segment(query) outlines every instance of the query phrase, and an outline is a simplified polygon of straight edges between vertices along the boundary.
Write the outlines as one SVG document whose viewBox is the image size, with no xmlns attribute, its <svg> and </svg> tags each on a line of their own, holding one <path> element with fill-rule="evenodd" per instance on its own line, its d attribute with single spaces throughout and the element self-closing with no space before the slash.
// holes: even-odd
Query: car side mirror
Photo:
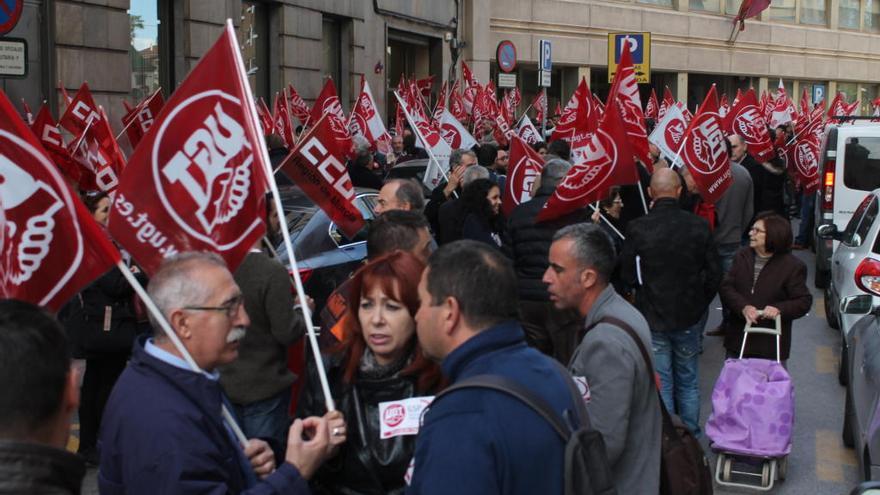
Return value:
<svg viewBox="0 0 880 495">
<path fill-rule="evenodd" d="M 854 247 L 858 247 L 862 245 L 862 241 L 861 237 L 858 233 L 854 233 L 856 234 L 853 234 L 850 242 L 849 243 L 850 246 Z"/>
<path fill-rule="evenodd" d="M 839 232 L 835 224 L 824 224 L 817 227 L 817 234 L 819 238 L 826 239 L 841 240 L 842 236 L 842 232 Z"/>
</svg>

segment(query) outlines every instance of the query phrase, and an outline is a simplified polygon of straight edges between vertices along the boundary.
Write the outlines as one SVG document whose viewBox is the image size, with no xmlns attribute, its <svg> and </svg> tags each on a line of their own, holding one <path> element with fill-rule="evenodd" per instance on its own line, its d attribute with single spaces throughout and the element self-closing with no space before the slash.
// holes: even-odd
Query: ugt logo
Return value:
<svg viewBox="0 0 880 495">
<path fill-rule="evenodd" d="M 178 105 L 161 126 L 153 147 L 153 177 L 163 205 L 182 228 L 197 238 L 209 238 L 216 228 L 233 220 L 245 205 L 251 186 L 251 167 L 254 159 L 253 151 L 243 128 L 235 117 L 244 114 L 238 98 L 216 90 L 196 94 Z"/>
</svg>

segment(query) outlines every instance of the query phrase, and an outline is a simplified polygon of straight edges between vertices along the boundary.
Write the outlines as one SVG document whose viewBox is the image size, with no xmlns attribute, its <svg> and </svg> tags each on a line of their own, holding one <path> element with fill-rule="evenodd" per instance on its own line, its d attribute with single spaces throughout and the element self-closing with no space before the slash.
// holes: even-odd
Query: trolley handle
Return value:
<svg viewBox="0 0 880 495">
<path fill-rule="evenodd" d="M 778 314 L 774 319 L 775 324 L 774 327 L 753 327 L 751 322 L 747 322 L 744 331 L 744 335 L 739 358 L 742 359 L 746 345 L 748 334 L 757 334 L 774 335 L 776 338 L 776 358 L 777 362 L 781 362 L 780 356 L 781 318 L 781 314 Z M 759 318 L 763 318 L 763 309 L 757 312 Z"/>
</svg>

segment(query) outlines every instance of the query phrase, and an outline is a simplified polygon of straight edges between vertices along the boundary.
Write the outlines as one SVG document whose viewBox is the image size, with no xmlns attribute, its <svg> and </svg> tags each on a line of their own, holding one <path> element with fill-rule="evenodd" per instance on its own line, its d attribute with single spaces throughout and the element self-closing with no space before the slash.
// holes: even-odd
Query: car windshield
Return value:
<svg viewBox="0 0 880 495">
<path fill-rule="evenodd" d="M 851 137 L 846 139 L 844 154 L 844 184 L 846 188 L 863 191 L 872 191 L 880 186 L 880 137 Z"/>
</svg>

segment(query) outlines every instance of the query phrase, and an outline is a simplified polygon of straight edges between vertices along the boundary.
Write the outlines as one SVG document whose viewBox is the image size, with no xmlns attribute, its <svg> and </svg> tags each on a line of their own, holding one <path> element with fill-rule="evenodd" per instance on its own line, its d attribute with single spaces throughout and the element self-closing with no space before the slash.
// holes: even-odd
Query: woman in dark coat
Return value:
<svg viewBox="0 0 880 495">
<path fill-rule="evenodd" d="M 134 290 L 115 266 L 74 297 L 64 308 L 60 318 L 64 324 L 72 342 L 74 357 L 86 360 L 86 369 L 83 377 L 78 415 L 80 424 L 80 440 L 78 453 L 87 463 L 95 465 L 98 459 L 96 446 L 103 410 L 112 389 L 126 365 L 135 338 L 139 329 L 133 303 Z M 85 193 L 82 199 L 98 224 L 105 227 L 109 215 L 110 199 L 106 193 L 94 191 Z"/>
<path fill-rule="evenodd" d="M 339 446 L 339 451 L 321 467 L 312 480 L 312 490 L 317 494 L 402 494 L 405 490 L 404 477 L 415 450 L 416 431 L 403 432 L 381 439 L 381 421 L 390 426 L 395 424 L 393 419 L 400 419 L 390 408 L 380 417 L 379 403 L 434 395 L 442 384 L 439 366 L 423 355 L 417 340 L 414 317 L 419 305 L 417 287 L 425 264 L 408 252 L 396 251 L 373 260 L 361 268 L 351 280 L 347 306 L 350 310 L 343 317 L 344 334 L 340 345 L 323 356 L 331 393 L 345 420 L 346 442 Z M 309 359 L 308 380 L 298 404 L 297 416 L 325 415 L 325 402 L 313 360 Z"/>
<path fill-rule="evenodd" d="M 806 285 L 806 267 L 803 262 L 791 254 L 792 232 L 789 222 L 774 212 L 765 212 L 758 215 L 749 233 L 750 245 L 741 249 L 736 254 L 731 268 L 723 280 L 719 291 L 722 302 L 731 312 L 726 324 L 725 345 L 729 357 L 739 355 L 746 321 L 757 322 L 759 326 L 771 327 L 776 314 L 781 315 L 782 327 L 780 359 L 786 361 L 790 355 L 792 322 L 806 314 L 812 306 L 812 297 Z M 768 335 L 749 335 L 744 357 L 757 357 L 776 360 L 776 338 Z M 758 316 L 758 311 L 763 311 L 763 318 Z"/>
<path fill-rule="evenodd" d="M 501 236 L 505 223 L 504 218 L 500 211 L 502 202 L 498 185 L 489 179 L 477 179 L 467 185 L 462 192 L 462 200 L 464 207 L 464 221 L 462 227 L 462 239 L 469 239 L 483 242 L 499 249 L 501 248 Z"/>
</svg>

